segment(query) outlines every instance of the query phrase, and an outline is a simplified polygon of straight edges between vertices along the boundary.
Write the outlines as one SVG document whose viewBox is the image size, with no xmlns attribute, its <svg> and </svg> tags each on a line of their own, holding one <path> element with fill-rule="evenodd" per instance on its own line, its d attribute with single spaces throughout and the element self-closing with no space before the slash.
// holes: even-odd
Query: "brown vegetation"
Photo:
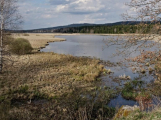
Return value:
<svg viewBox="0 0 161 120">
<path fill-rule="evenodd" d="M 46 46 L 47 44 L 48 46 L 48 42 L 52 42 L 65 41 L 65 39 L 61 38 L 55 38 L 55 35 L 53 34 L 36 34 L 32 33 L 34 34 L 13 34 L 13 37 L 16 38 L 23 38 L 29 40 L 29 41 L 34 49 L 36 50 L 40 50 L 40 48 L 42 48 Z"/>
<path fill-rule="evenodd" d="M 76 57 L 69 55 L 57 54 L 52 52 L 50 53 L 42 53 L 33 53 L 32 54 L 17 56 L 19 55 L 4 56 L 10 60 L 4 65 L 3 74 L 0 75 L 0 110 L 4 109 L 0 113 L 0 119 L 16 119 L 20 120 L 25 119 L 29 120 L 34 119 L 40 119 L 44 120 L 55 119 L 77 119 L 96 118 L 103 117 L 108 118 L 113 116 L 116 110 L 106 107 L 104 107 L 110 99 L 116 93 L 112 90 L 108 89 L 102 91 L 101 88 L 96 87 L 94 83 L 101 74 L 102 72 L 106 72 L 103 65 L 100 64 L 100 60 L 83 57 Z M 38 43 L 40 47 L 45 43 L 49 41 L 49 39 L 45 40 L 45 35 L 43 40 L 38 41 L 39 37 L 44 37 L 40 34 L 39 36 L 35 35 L 35 40 L 32 36 L 29 40 L 35 48 L 39 47 L 34 44 Z M 29 34 L 29 36 L 22 37 L 23 35 L 20 36 L 23 38 L 30 37 L 33 35 Z M 90 97 L 90 99 L 86 98 L 87 92 Z M 97 100 L 95 99 L 97 95 Z"/>
<path fill-rule="evenodd" d="M 72 86 L 77 86 L 84 87 L 84 89 L 87 89 L 89 84 L 87 81 L 94 81 L 101 73 L 104 69 L 102 65 L 99 64 L 99 60 L 86 58 L 81 58 L 75 57 L 68 55 L 61 55 L 53 53 L 36 53 L 38 54 L 25 55 L 18 57 L 14 56 L 14 60 L 16 61 L 13 66 L 8 69 L 6 69 L 1 77 L 1 82 L 0 80 L 1 88 L 1 95 L 6 95 L 8 91 L 12 92 L 21 89 L 21 87 L 28 86 L 28 92 L 29 94 L 24 93 L 26 94 L 21 95 L 16 93 L 16 96 L 22 96 L 26 99 L 26 95 L 30 95 L 31 98 L 32 94 L 35 90 L 35 89 L 41 93 L 46 95 L 50 97 L 58 96 L 63 94 L 72 92 Z"/>
<path fill-rule="evenodd" d="M 61 95 L 67 92 L 68 93 L 72 92 L 72 87 L 70 86 L 77 86 L 84 87 L 89 85 L 91 83 L 87 83 L 87 81 L 94 81 L 99 77 L 101 73 L 104 69 L 103 65 L 98 64 L 100 61 L 96 59 L 85 58 L 81 57 L 76 57 L 69 55 L 62 55 L 54 53 L 35 53 L 35 54 L 16 56 L 17 55 L 12 55 L 12 61 L 13 59 L 15 63 L 9 62 L 5 66 L 10 66 L 8 69 L 5 67 L 6 68 L 1 76 L 1 95 L 6 94 L 6 92 L 11 91 L 15 91 L 19 89 L 24 86 L 28 86 L 28 92 L 29 92 L 31 96 L 36 86 L 36 90 L 41 92 L 41 93 L 46 95 L 52 97 L 59 95 Z M 39 36 L 36 35 L 38 34 L 29 34 L 28 36 L 24 36 L 22 33 L 21 35 L 17 36 L 14 35 L 15 38 L 19 37 L 24 38 L 28 38 L 28 39 L 31 43 L 31 44 L 35 49 L 39 46 L 44 46 L 46 42 L 62 40 L 63 39 L 56 39 L 50 34 L 39 34 Z M 13 64 L 11 67 L 10 64 L 12 63 Z"/>
</svg>

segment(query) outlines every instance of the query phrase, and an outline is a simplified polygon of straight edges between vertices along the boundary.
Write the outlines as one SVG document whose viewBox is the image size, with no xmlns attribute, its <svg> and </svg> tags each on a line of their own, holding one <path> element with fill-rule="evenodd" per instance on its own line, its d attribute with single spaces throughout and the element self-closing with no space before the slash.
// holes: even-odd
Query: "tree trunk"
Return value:
<svg viewBox="0 0 161 120">
<path fill-rule="evenodd" d="M 4 22 L 3 11 L 4 7 L 3 9 L 4 5 L 4 0 L 1 2 L 1 33 L 0 44 L 1 42 L 0 47 L 0 73 L 2 73 L 3 59 L 3 53 L 2 55 L 3 47 L 3 26 Z"/>
</svg>

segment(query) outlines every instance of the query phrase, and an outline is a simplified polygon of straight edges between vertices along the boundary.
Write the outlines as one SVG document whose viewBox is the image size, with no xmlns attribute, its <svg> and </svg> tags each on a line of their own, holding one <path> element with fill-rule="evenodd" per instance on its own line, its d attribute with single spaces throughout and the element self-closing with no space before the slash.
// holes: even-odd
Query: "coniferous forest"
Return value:
<svg viewBox="0 0 161 120">
<path fill-rule="evenodd" d="M 125 25 L 98 25 L 86 26 L 70 27 L 54 28 L 37 29 L 35 30 L 26 30 L 20 32 L 39 33 L 86 33 L 103 34 L 118 34 L 135 33 L 149 33 L 153 32 L 153 31 L 155 28 L 154 24 L 138 24 L 132 25 L 129 24 Z M 19 32 L 21 31 L 17 31 Z"/>
</svg>

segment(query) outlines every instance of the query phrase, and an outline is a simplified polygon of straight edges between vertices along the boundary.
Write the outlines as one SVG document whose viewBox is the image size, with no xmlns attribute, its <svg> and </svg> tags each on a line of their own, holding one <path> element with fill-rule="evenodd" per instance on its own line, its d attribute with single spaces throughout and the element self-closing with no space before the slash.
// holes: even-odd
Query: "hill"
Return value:
<svg viewBox="0 0 161 120">
<path fill-rule="evenodd" d="M 17 30 L 13 32 L 31 33 L 123 33 L 125 31 L 125 32 L 129 29 L 135 29 L 130 26 L 136 25 L 140 23 L 140 21 L 122 21 L 120 22 L 111 23 L 99 24 L 82 23 L 80 24 L 73 24 L 62 26 L 53 27 L 45 28 L 36 29 L 26 30 Z M 134 31 L 138 28 L 134 28 L 136 29 L 134 30 L 130 30 L 132 34 L 134 32 L 136 32 Z M 122 27 L 126 27 L 124 28 L 127 29 L 127 30 L 122 30 Z M 144 22 L 148 24 L 151 22 L 147 21 L 149 22 Z"/>
</svg>

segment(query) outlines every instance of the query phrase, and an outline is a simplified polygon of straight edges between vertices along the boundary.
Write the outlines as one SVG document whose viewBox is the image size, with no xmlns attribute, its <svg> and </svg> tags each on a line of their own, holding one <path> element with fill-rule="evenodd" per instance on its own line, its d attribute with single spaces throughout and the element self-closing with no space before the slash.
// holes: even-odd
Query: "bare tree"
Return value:
<svg viewBox="0 0 161 120">
<path fill-rule="evenodd" d="M 149 65 L 154 64 L 158 62 L 158 60 L 161 61 L 161 43 L 160 45 L 161 39 L 161 0 L 131 0 L 131 2 L 125 4 L 130 7 L 129 8 L 130 10 L 122 15 L 125 20 L 128 21 L 136 21 L 134 22 L 139 24 L 135 24 L 135 27 L 137 27 L 137 32 L 134 34 L 129 35 L 125 36 L 118 36 L 116 40 L 116 37 L 112 38 L 105 43 L 109 46 L 114 45 L 119 45 L 118 51 L 117 51 L 115 55 L 117 56 L 121 54 L 122 55 L 124 55 L 125 59 L 130 62 L 128 62 L 128 67 L 129 67 L 134 71 L 138 71 L 142 72 L 138 74 L 140 74 L 139 79 L 141 79 L 142 75 L 141 73 L 146 73 L 146 70 L 148 70 L 150 74 L 154 70 L 152 66 Z M 140 95 L 135 98 L 141 106 L 140 106 L 142 111 L 145 107 L 144 103 L 148 103 L 148 105 L 151 101 L 146 94 L 146 89 L 144 95 L 144 96 Z M 139 55 L 132 58 L 130 55 L 132 55 L 135 51 L 140 52 Z M 151 90 L 154 91 L 159 91 L 158 94 L 160 91 L 160 84 L 157 84 L 156 90 Z M 153 84 L 151 84 L 152 88 L 148 88 L 152 89 L 156 86 Z M 150 25 L 150 29 L 147 33 L 147 29 Z M 155 77 L 156 76 L 154 76 L 153 81 Z M 157 70 L 154 71 L 157 72 Z M 149 49 L 152 48 L 154 49 Z M 153 92 L 152 95 L 154 94 Z"/>
<path fill-rule="evenodd" d="M 0 30 L 1 28 L 0 37 L 0 72 L 2 72 L 3 60 L 4 46 L 3 41 L 7 39 L 6 36 L 6 32 L 16 29 L 20 24 L 21 22 L 22 24 L 22 18 L 18 11 L 18 7 L 17 4 L 18 0 L 0 0 Z"/>
<path fill-rule="evenodd" d="M 160 42 L 161 41 L 161 37 L 159 37 L 161 34 L 161 24 L 160 26 L 161 20 L 161 0 L 131 0 L 131 2 L 125 4 L 128 6 L 130 10 L 122 15 L 125 20 L 128 20 L 138 21 L 138 24 L 136 24 L 137 28 L 138 28 L 137 33 L 134 34 L 129 36 L 129 35 L 125 37 L 126 36 L 120 37 L 120 35 L 117 39 L 113 39 L 109 40 L 106 44 L 109 46 L 114 45 L 120 45 L 120 48 L 124 48 L 122 49 L 118 49 L 116 55 L 118 55 L 122 54 L 126 56 L 126 58 L 130 56 L 129 55 L 136 51 L 140 51 L 140 53 L 141 55 L 136 57 L 136 58 L 131 59 L 127 59 L 130 61 L 130 60 L 139 62 L 143 63 L 151 62 L 158 59 L 161 55 L 158 42 Z M 154 47 L 156 44 L 158 48 L 156 51 L 151 52 L 146 50 L 151 47 Z M 151 31 L 147 32 L 146 31 L 149 26 L 151 26 L 150 30 Z M 155 40 L 154 42 L 150 42 L 151 40 Z M 132 50 L 128 50 L 132 48 L 134 49 Z"/>
<path fill-rule="evenodd" d="M 132 17 L 132 15 L 125 14 L 125 18 L 129 19 L 138 20 L 144 21 L 148 20 L 153 21 L 157 21 L 161 18 L 159 16 L 161 13 L 161 0 L 131 0 L 131 2 L 125 4 L 127 5 L 131 8 L 133 8 L 131 9 L 136 12 L 132 12 L 134 13 Z"/>
<path fill-rule="evenodd" d="M 140 21 L 140 23 L 138 26 L 141 28 L 139 32 L 138 32 L 140 35 L 136 37 L 135 35 L 134 38 L 128 40 L 128 42 L 133 43 L 138 46 L 135 48 L 149 48 L 160 44 L 158 44 L 161 40 L 161 38 L 159 37 L 161 34 L 161 24 L 160 26 L 161 20 L 161 0 L 130 0 L 132 1 L 126 4 L 127 5 L 134 11 L 133 14 L 134 15 L 129 15 L 128 13 L 123 15 L 124 18 L 128 20 L 131 19 Z M 161 55 L 160 52 L 159 46 L 158 45 L 158 49 L 152 52 L 142 50 L 140 56 L 134 59 L 138 60 L 142 62 L 148 60 L 148 62 L 154 61 L 159 59 L 160 55 Z M 148 25 L 152 25 L 152 27 L 149 33 L 146 33 L 145 31 Z M 156 40 L 153 42 L 147 43 L 151 40 Z"/>
</svg>

